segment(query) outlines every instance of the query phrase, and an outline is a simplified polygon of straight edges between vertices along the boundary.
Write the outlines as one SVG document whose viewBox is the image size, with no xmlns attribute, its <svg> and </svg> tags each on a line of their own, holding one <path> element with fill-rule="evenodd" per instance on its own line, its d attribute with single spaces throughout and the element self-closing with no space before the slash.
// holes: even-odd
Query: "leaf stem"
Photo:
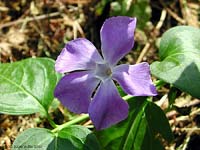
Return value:
<svg viewBox="0 0 200 150">
<path fill-rule="evenodd" d="M 61 125 L 57 125 L 57 127 L 56 128 L 51 131 L 54 132 L 54 133 L 63 129 L 71 125 L 78 123 L 87 119 L 89 119 L 89 115 L 88 114 L 84 114 L 72 120 Z"/>
<path fill-rule="evenodd" d="M 78 123 L 87 119 L 89 119 L 89 115 L 88 114 L 84 114 L 82 115 L 81 115 L 78 117 L 72 120 L 61 125 L 55 125 L 56 124 L 54 122 L 50 122 L 50 124 L 53 123 L 52 126 L 54 125 L 56 126 L 55 127 L 52 131 L 54 133 L 59 131 L 71 125 Z M 127 95 L 122 98 L 126 101 L 133 97 L 134 96 L 128 95 Z M 50 121 L 49 118 L 48 120 Z"/>
<path fill-rule="evenodd" d="M 134 97 L 131 95 L 128 95 L 121 97 L 126 101 Z"/>
</svg>

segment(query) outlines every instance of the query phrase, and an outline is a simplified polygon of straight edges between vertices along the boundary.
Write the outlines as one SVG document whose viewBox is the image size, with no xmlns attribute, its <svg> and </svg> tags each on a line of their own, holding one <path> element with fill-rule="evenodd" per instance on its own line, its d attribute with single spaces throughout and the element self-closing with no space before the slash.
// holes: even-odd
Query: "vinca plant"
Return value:
<svg viewBox="0 0 200 150">
<path fill-rule="evenodd" d="M 159 48 L 159 61 L 154 62 L 150 65 L 146 62 L 132 65 L 119 63 L 120 60 L 131 51 L 134 46 L 134 33 L 136 26 L 136 18 L 117 16 L 119 17 L 112 17 L 106 20 L 100 30 L 101 46 L 101 51 L 98 51 L 90 41 L 84 38 L 80 38 L 70 41 L 65 45 L 60 54 L 55 61 L 49 58 L 29 58 L 18 62 L 10 63 L 0 64 L 0 113 L 12 115 L 25 115 L 37 113 L 46 118 L 51 126 L 48 128 L 30 128 L 19 134 L 12 145 L 11 150 L 18 150 L 34 149 L 43 150 L 164 150 L 163 141 L 170 143 L 173 142 L 173 135 L 164 111 L 157 105 L 153 102 L 153 97 L 158 94 L 157 90 L 165 83 L 177 88 L 182 91 L 187 93 L 196 98 L 200 98 L 200 94 L 199 90 L 200 84 L 200 30 L 193 27 L 185 26 L 178 26 L 170 29 L 162 36 Z M 59 125 L 54 122 L 49 113 L 50 108 L 57 99 L 67 110 L 77 115 L 64 123 Z M 88 126 L 83 124 L 90 119 L 93 125 Z M 153 82 L 151 79 L 151 73 L 157 80 Z"/>
</svg>

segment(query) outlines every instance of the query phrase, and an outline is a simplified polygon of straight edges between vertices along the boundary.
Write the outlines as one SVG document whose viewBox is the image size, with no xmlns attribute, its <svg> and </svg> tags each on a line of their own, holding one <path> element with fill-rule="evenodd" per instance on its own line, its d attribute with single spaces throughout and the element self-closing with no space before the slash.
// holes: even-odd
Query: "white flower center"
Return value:
<svg viewBox="0 0 200 150">
<path fill-rule="evenodd" d="M 107 64 L 109 63 L 106 63 L 102 64 L 96 64 L 95 76 L 101 80 L 104 81 L 106 79 L 110 78 L 112 75 L 112 71 L 109 65 Z"/>
</svg>

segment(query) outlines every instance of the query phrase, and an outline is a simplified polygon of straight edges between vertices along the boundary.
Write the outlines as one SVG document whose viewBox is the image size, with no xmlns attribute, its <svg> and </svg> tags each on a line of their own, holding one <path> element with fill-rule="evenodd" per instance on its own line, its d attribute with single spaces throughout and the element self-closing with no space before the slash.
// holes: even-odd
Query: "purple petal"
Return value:
<svg viewBox="0 0 200 150">
<path fill-rule="evenodd" d="M 150 75 L 150 69 L 148 63 L 139 63 L 141 64 L 131 65 L 125 65 L 127 64 L 116 66 L 113 70 L 113 79 L 117 81 L 121 86 L 125 92 L 131 95 L 136 96 L 153 96 L 157 95 L 156 88 L 153 84 Z"/>
<path fill-rule="evenodd" d="M 109 79 L 104 82 L 102 82 L 95 95 L 89 107 L 89 114 L 92 121 L 97 130 L 101 129 L 106 128 L 123 120 L 127 117 L 128 113 L 128 104 L 120 97 L 112 80 Z"/>
<path fill-rule="evenodd" d="M 61 53 L 58 57 L 56 61 L 55 67 L 57 72 L 63 73 L 68 72 L 79 70 L 87 70 L 94 69 L 96 64 L 96 62 L 101 62 L 102 60 L 101 56 L 100 55 L 93 44 L 89 41 L 86 39 L 82 38 L 78 38 L 78 39 L 68 42 L 63 49 Z"/>
<path fill-rule="evenodd" d="M 80 72 L 76 72 L 66 75 L 60 80 L 55 89 L 54 93 L 55 97 L 59 99 L 64 106 L 65 106 L 71 111 L 75 113 L 86 113 L 88 112 L 88 108 L 91 100 L 92 91 L 93 92 L 100 81 L 96 77 L 95 79 L 93 75 L 91 72 L 87 71 L 84 71 Z"/>
<path fill-rule="evenodd" d="M 124 56 L 130 51 L 133 46 L 134 42 L 134 32 L 136 25 L 136 18 L 132 18 L 123 16 L 124 17 L 121 16 L 117 17 L 113 17 L 106 20 L 103 25 L 101 29 L 101 41 L 102 47 L 101 47 L 103 55 L 106 61 L 112 65 L 114 65 Z"/>
</svg>

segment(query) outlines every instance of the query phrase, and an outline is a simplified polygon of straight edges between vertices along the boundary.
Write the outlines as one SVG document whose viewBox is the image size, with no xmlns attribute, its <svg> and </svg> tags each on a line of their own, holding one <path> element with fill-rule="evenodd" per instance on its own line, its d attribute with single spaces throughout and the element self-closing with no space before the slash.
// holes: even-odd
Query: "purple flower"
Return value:
<svg viewBox="0 0 200 150">
<path fill-rule="evenodd" d="M 88 113 L 96 129 L 101 129 L 106 128 L 123 120 L 128 116 L 128 103 L 122 99 L 119 94 L 113 81 L 113 80 L 117 81 L 126 93 L 135 96 L 153 96 L 157 94 L 156 89 L 151 80 L 149 67 L 148 63 L 142 63 L 134 65 L 129 65 L 125 64 L 116 66 L 117 62 L 129 52 L 133 46 L 134 42 L 134 32 L 136 25 L 136 18 L 124 17 L 120 16 L 110 18 L 105 21 L 101 29 L 101 47 L 103 58 L 98 52 L 94 45 L 89 41 L 87 39 L 81 38 L 68 42 L 63 49 L 56 61 L 55 67 L 57 72 L 64 73 L 68 73 L 58 83 L 54 94 L 62 103 L 65 106 L 71 111 L 77 113 Z"/>
</svg>

